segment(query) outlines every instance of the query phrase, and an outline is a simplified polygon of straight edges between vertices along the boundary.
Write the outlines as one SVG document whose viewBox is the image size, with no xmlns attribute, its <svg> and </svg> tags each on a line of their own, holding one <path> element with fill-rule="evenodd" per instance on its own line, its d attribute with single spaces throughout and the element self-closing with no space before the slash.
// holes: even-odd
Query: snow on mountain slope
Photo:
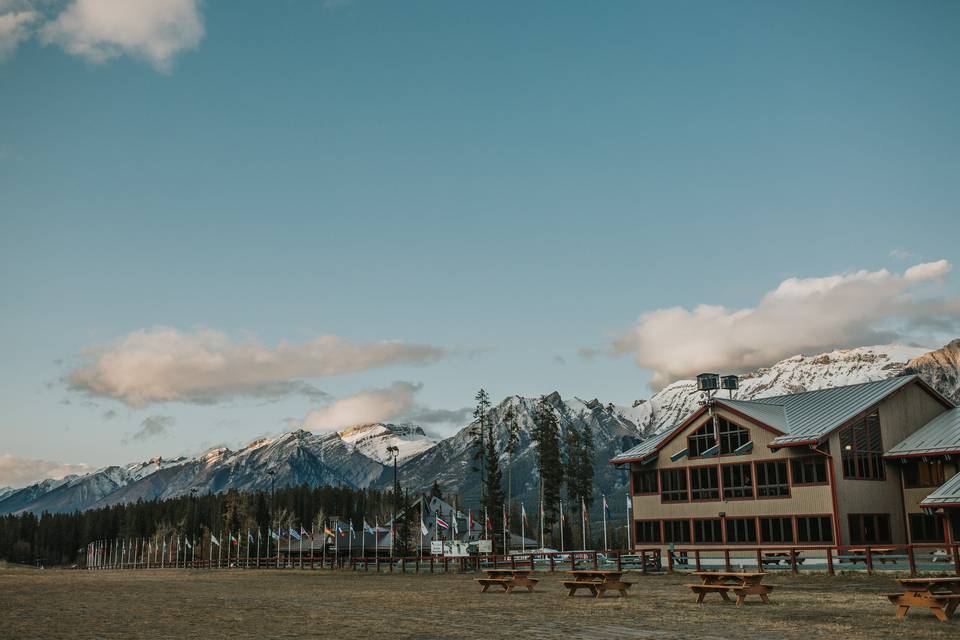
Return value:
<svg viewBox="0 0 960 640">
<path fill-rule="evenodd" d="M 62 485 L 80 477 L 76 475 L 68 475 L 61 479 L 46 479 L 23 488 L 14 490 L 5 496 L 0 500 L 0 514 L 16 512 L 23 509 Z"/>
<path fill-rule="evenodd" d="M 387 449 L 392 446 L 398 447 L 397 463 L 402 464 L 407 460 L 428 450 L 435 446 L 436 442 L 428 437 L 421 427 L 410 424 L 393 424 L 378 423 L 355 426 L 340 432 L 339 435 L 342 441 L 355 447 L 359 452 L 376 461 L 386 465 L 393 463 L 392 455 Z"/>
<path fill-rule="evenodd" d="M 0 501 L 1 501 L 8 496 L 13 493 L 16 489 L 9 487 L 2 487 L 0 490 Z"/>
<path fill-rule="evenodd" d="M 947 397 L 956 403 L 960 404 L 960 339 L 952 341 L 940 349 L 914 357 L 908 362 L 908 367 L 918 374 Z"/>
</svg>

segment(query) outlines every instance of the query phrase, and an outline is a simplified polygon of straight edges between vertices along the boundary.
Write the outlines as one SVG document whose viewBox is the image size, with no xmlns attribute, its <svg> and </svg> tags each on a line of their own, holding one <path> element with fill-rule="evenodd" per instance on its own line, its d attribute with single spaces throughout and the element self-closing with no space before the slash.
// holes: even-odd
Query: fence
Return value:
<svg viewBox="0 0 960 640">
<path fill-rule="evenodd" d="M 791 573 L 812 572 L 863 571 L 872 575 L 877 569 L 917 574 L 923 572 L 953 572 L 960 576 L 960 545 L 923 544 L 848 547 L 792 546 L 647 548 L 630 551 L 597 551 L 530 553 L 507 555 L 488 554 L 468 557 L 410 556 L 393 557 L 335 554 L 299 556 L 295 554 L 254 557 L 241 555 L 227 559 L 145 558 L 134 558 L 131 562 L 121 554 L 119 559 L 83 567 L 92 570 L 191 569 L 329 569 L 372 572 L 425 573 L 477 572 L 493 568 L 528 569 L 551 572 L 584 568 L 600 568 L 647 573 L 695 571 L 715 569 Z"/>
</svg>

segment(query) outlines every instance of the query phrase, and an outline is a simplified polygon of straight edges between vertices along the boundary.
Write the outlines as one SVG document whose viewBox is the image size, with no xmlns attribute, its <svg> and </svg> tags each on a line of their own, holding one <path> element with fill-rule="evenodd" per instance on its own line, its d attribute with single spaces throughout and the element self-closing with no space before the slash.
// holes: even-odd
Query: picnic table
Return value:
<svg viewBox="0 0 960 640">
<path fill-rule="evenodd" d="M 764 604 L 769 604 L 768 594 L 773 590 L 772 586 L 761 584 L 765 574 L 761 572 L 743 572 L 706 571 L 694 573 L 701 578 L 701 584 L 689 584 L 685 585 L 698 595 L 697 603 L 701 605 L 707 593 L 718 593 L 724 601 L 730 601 L 729 593 L 732 592 L 737 596 L 736 605 L 741 607 L 747 595 L 758 595 Z"/>
<path fill-rule="evenodd" d="M 897 579 L 904 589 L 901 593 L 882 594 L 898 607 L 896 614 L 898 620 L 903 620 L 911 606 L 929 608 L 937 619 L 944 622 L 955 612 L 960 602 L 960 576 L 939 578 L 923 577 Z"/>
<path fill-rule="evenodd" d="M 891 563 L 895 563 L 907 557 L 901 554 L 897 554 L 897 549 L 892 547 L 870 547 L 871 557 L 873 561 L 878 561 L 882 564 Z M 866 563 L 866 548 L 848 548 L 846 555 L 837 556 L 840 562 L 849 562 L 854 564 L 858 562 L 862 562 Z"/>
<path fill-rule="evenodd" d="M 574 570 L 567 572 L 574 577 L 561 583 L 569 590 L 568 596 L 573 596 L 580 589 L 588 589 L 595 598 L 601 598 L 609 590 L 616 590 L 623 598 L 628 595 L 627 590 L 632 586 L 632 582 L 622 581 L 623 572 L 612 570 Z"/>
<path fill-rule="evenodd" d="M 529 577 L 532 572 L 530 569 L 484 569 L 486 577 L 474 579 L 482 585 L 481 593 L 487 592 L 490 586 L 496 585 L 501 586 L 506 593 L 511 593 L 515 587 L 526 587 L 529 592 L 533 591 L 535 585 L 540 581 Z"/>
<path fill-rule="evenodd" d="M 791 556 L 790 552 L 767 552 L 763 554 L 762 563 L 764 566 L 771 565 L 778 566 L 782 563 L 791 564 Z M 795 556 L 797 564 L 804 564 L 805 558 L 800 553 L 796 553 Z"/>
</svg>

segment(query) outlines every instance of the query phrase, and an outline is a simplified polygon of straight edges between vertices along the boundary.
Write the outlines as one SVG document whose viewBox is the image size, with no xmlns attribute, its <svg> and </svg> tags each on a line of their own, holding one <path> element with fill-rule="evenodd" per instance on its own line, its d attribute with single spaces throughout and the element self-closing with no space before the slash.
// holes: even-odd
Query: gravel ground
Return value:
<svg viewBox="0 0 960 640">
<path fill-rule="evenodd" d="M 946 624 L 936 621 L 929 611 L 912 610 L 904 622 L 895 621 L 893 606 L 877 594 L 897 589 L 893 578 L 885 576 L 772 575 L 767 582 L 776 586 L 769 606 L 752 597 L 742 609 L 710 596 L 701 607 L 682 585 L 692 578 L 683 575 L 633 576 L 634 585 L 628 598 L 610 596 L 598 601 L 586 595 L 568 598 L 560 582 L 565 576 L 544 574 L 535 593 L 480 593 L 470 574 L 430 575 L 371 574 L 327 571 L 267 570 L 94 572 L 0 568 L 0 638 L 333 638 L 575 638 L 610 639 L 743 638 L 833 638 L 851 640 L 885 638 L 960 638 L 960 612 Z"/>
</svg>

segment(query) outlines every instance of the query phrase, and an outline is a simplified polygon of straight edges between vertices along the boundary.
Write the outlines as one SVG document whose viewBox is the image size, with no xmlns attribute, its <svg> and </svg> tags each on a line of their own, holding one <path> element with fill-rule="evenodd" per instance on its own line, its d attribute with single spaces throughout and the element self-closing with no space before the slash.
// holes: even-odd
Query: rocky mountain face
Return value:
<svg viewBox="0 0 960 640">
<path fill-rule="evenodd" d="M 188 494 L 193 488 L 201 492 L 218 492 L 233 488 L 245 490 L 270 489 L 272 480 L 278 486 L 301 484 L 388 488 L 393 484 L 393 454 L 388 447 L 397 447 L 398 475 L 403 486 L 411 491 L 425 491 L 437 480 L 445 491 L 459 492 L 463 505 L 476 504 L 479 493 L 479 473 L 473 471 L 469 424 L 450 437 L 436 442 L 416 425 L 381 424 L 359 425 L 337 433 L 291 432 L 275 438 L 257 440 L 236 452 L 221 447 L 191 458 L 155 459 L 122 467 L 111 466 L 86 475 L 45 481 L 0 495 L 0 514 L 24 511 L 70 511 L 145 499 L 167 498 Z M 734 397 L 749 399 L 863 382 L 916 372 L 947 397 L 960 403 L 960 339 L 934 351 L 894 345 L 837 350 L 815 356 L 796 356 L 743 376 Z M 678 422 L 696 408 L 698 397 L 694 380 L 675 381 L 647 399 L 627 407 L 550 394 L 545 398 L 558 420 L 562 436 L 571 428 L 592 428 L 596 446 L 595 489 L 608 495 L 613 512 L 622 512 L 626 474 L 607 463 L 613 455 Z M 507 478 L 507 430 L 503 415 L 512 407 L 520 427 L 519 441 L 510 468 L 512 494 L 532 507 L 536 502 L 537 458 L 531 435 L 537 399 L 511 395 L 491 409 L 505 482 Z"/>
</svg>

